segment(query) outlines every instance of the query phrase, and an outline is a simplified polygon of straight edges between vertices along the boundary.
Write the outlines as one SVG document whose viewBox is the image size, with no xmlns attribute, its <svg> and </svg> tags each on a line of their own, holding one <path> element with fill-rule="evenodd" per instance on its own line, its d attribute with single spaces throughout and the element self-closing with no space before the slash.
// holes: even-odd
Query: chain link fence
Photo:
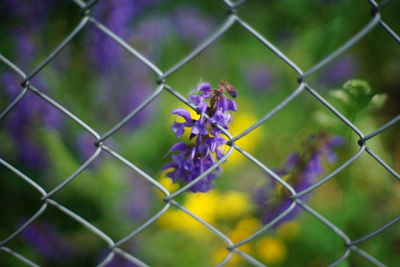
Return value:
<svg viewBox="0 0 400 267">
<path fill-rule="evenodd" d="M 60 184 L 47 193 L 39 184 L 3 159 L 0 158 L 0 163 L 17 175 L 41 194 L 42 205 L 31 218 L 9 236 L 0 242 L 0 251 L 12 255 L 17 260 L 32 266 L 39 266 L 18 252 L 8 248 L 7 244 L 16 237 L 46 211 L 49 206 L 53 206 L 78 222 L 107 243 L 110 249 L 109 253 L 98 266 L 104 266 L 111 261 L 116 254 L 139 266 L 149 266 L 145 262 L 119 247 L 152 224 L 173 205 L 195 219 L 225 243 L 228 254 L 217 266 L 222 266 L 228 262 L 234 254 L 239 255 L 250 264 L 256 266 L 266 266 L 250 255 L 240 250 L 240 246 L 253 241 L 292 211 L 296 206 L 300 206 L 304 211 L 309 213 L 336 234 L 343 240 L 344 248 L 343 254 L 329 265 L 334 266 L 346 259 L 352 253 L 357 253 L 367 261 L 377 266 L 385 266 L 385 264 L 357 246 L 363 242 L 379 234 L 399 221 L 400 216 L 356 240 L 349 239 L 348 235 L 300 199 L 300 197 L 310 193 L 342 171 L 363 154 L 367 153 L 388 171 L 392 174 L 394 179 L 400 180 L 400 175 L 368 147 L 368 140 L 373 138 L 400 121 L 399 115 L 372 132 L 367 134 L 363 133 L 347 118 L 339 112 L 313 88 L 307 82 L 307 77 L 325 66 L 347 50 L 376 27 L 381 27 L 400 45 L 400 37 L 382 20 L 380 10 L 388 1 L 384 1 L 380 4 L 372 0 L 368 1 L 372 9 L 372 18 L 361 30 L 345 43 L 308 70 L 302 70 L 289 58 L 265 37 L 245 21 L 238 16 L 236 12 L 245 1 L 240 0 L 235 2 L 228 0 L 223 0 L 229 11 L 226 19 L 218 29 L 196 48 L 171 68 L 166 71 L 162 71 L 152 62 L 97 20 L 90 13 L 92 8 L 96 5 L 97 1 L 93 0 L 86 3 L 80 0 L 72 0 L 81 8 L 82 18 L 74 30 L 34 69 L 29 73 L 25 73 L 15 64 L 0 54 L 0 60 L 8 67 L 22 78 L 20 94 L 14 99 L 0 115 L 0 121 L 4 119 L 23 98 L 28 93 L 34 93 L 47 102 L 52 108 L 57 109 L 97 139 L 94 145 L 97 149 L 90 158 Z M 195 107 L 183 96 L 167 84 L 169 76 L 177 71 L 193 59 L 217 40 L 235 24 L 239 25 L 271 51 L 285 63 L 291 67 L 297 74 L 298 87 L 286 98 L 261 119 L 253 125 L 236 136 L 232 135 L 221 127 L 217 126 L 228 138 L 229 151 L 210 168 L 191 182 L 174 192 L 170 192 L 152 177 L 122 156 L 116 151 L 102 143 L 120 130 L 125 124 L 154 100 L 165 90 L 191 108 L 197 111 Z M 136 57 L 158 76 L 154 88 L 154 92 L 134 110 L 103 135 L 99 133 L 59 103 L 44 93 L 31 82 L 33 78 L 55 59 L 64 47 L 70 43 L 73 38 L 85 28 L 88 24 L 92 24 L 111 38 L 129 53 L 132 57 Z M 322 104 L 352 130 L 359 137 L 358 142 L 359 148 L 358 152 L 332 172 L 308 188 L 300 192 L 296 192 L 292 187 L 267 166 L 252 155 L 238 146 L 235 142 L 245 136 L 268 120 L 299 96 L 301 92 L 306 92 Z M 234 149 L 242 154 L 290 192 L 292 203 L 288 208 L 273 220 L 254 233 L 238 243 L 234 243 L 221 231 L 178 203 L 175 199 L 193 185 L 201 180 L 228 159 Z M 162 209 L 139 227 L 120 240 L 114 240 L 81 216 L 52 199 L 53 195 L 63 189 L 93 162 L 102 153 L 106 153 L 115 158 L 139 174 L 145 180 L 164 194 L 164 204 Z"/>
</svg>

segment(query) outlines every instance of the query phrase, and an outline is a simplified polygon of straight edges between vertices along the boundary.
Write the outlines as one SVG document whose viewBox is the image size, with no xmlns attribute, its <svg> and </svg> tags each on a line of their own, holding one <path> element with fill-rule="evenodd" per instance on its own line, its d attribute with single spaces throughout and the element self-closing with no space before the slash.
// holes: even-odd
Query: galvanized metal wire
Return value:
<svg viewBox="0 0 400 267">
<path fill-rule="evenodd" d="M 380 27 L 400 45 L 400 37 L 382 20 L 380 9 L 385 3 L 379 4 L 373 0 L 368 1 L 372 9 L 372 18 L 362 29 L 343 44 L 309 69 L 304 71 L 289 58 L 275 45 L 234 12 L 246 1 L 238 1 L 222 0 L 229 10 L 227 17 L 217 30 L 196 48 L 169 69 L 164 71 L 100 22 L 90 15 L 90 11 L 98 1 L 94 0 L 86 2 L 79 0 L 71 0 L 82 9 L 82 18 L 69 35 L 35 68 L 28 72 L 22 70 L 10 60 L 0 54 L 0 60 L 12 71 L 21 77 L 21 92 L 5 109 L 0 115 L 0 123 L 27 94 L 35 94 L 67 117 L 96 139 L 94 145 L 96 150 L 89 159 L 61 183 L 49 192 L 44 189 L 32 179 L 0 157 L 0 164 L 7 168 L 14 173 L 41 194 L 42 205 L 25 223 L 0 242 L 0 251 L 14 256 L 16 260 L 31 266 L 38 266 L 33 262 L 6 245 L 17 236 L 47 210 L 49 206 L 56 208 L 82 225 L 105 242 L 109 248 L 109 253 L 98 266 L 104 266 L 111 261 L 116 254 L 139 266 L 149 266 L 136 256 L 119 247 L 126 242 L 132 239 L 152 224 L 172 206 L 176 207 L 199 222 L 218 238 L 225 243 L 228 254 L 217 266 L 223 266 L 229 261 L 233 254 L 237 254 L 250 264 L 257 266 L 266 266 L 252 256 L 240 250 L 241 245 L 251 242 L 260 236 L 298 206 L 313 216 L 343 240 L 344 247 L 342 255 L 329 265 L 334 266 L 345 260 L 352 253 L 356 253 L 372 264 L 378 266 L 386 265 L 358 247 L 358 245 L 379 234 L 400 221 L 400 216 L 376 229 L 372 232 L 353 240 L 344 232 L 307 204 L 300 200 L 300 197 L 310 193 L 334 177 L 350 165 L 363 154 L 367 153 L 396 179 L 400 181 L 400 175 L 368 147 L 368 141 L 394 125 L 400 121 L 400 115 L 394 118 L 370 133 L 365 134 L 323 97 L 307 82 L 307 78 L 312 74 L 325 66 L 347 50 L 375 28 Z M 228 138 L 229 151 L 211 167 L 191 182 L 174 192 L 170 192 L 153 177 L 125 158 L 117 152 L 103 143 L 117 132 L 131 119 L 158 97 L 164 90 L 194 110 L 199 112 L 187 99 L 167 84 L 168 77 L 184 66 L 221 37 L 228 30 L 235 24 L 239 25 L 245 30 L 297 73 L 297 77 L 292 77 L 298 81 L 298 87 L 285 99 L 249 128 L 234 137 L 222 127 L 216 125 Z M 88 24 L 92 24 L 112 39 L 132 56 L 138 59 L 157 75 L 154 87 L 154 92 L 129 114 L 104 134 L 99 133 L 57 101 L 47 95 L 33 84 L 32 79 L 54 60 L 64 47 L 68 45 Z M 352 130 L 358 137 L 359 150 L 339 167 L 305 190 L 298 192 L 270 168 L 246 151 L 238 146 L 236 142 L 272 118 L 301 94 L 308 94 L 321 103 L 333 114 Z M 270 222 L 248 237 L 236 243 L 221 231 L 184 207 L 175 200 L 177 196 L 182 194 L 228 159 L 234 149 L 238 151 L 267 174 L 272 179 L 290 192 L 292 203 L 287 209 Z M 118 160 L 139 175 L 164 195 L 164 204 L 160 211 L 120 240 L 114 240 L 80 215 L 52 199 L 53 195 L 59 192 L 64 188 L 92 163 L 102 153 L 106 153 Z"/>
</svg>

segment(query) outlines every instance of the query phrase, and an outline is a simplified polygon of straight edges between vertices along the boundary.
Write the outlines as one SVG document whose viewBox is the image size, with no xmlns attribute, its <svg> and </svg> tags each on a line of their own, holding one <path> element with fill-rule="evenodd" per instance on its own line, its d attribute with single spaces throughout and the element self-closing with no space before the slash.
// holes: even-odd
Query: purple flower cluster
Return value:
<svg viewBox="0 0 400 267">
<path fill-rule="evenodd" d="M 339 137 L 331 137 L 327 134 L 323 132 L 316 135 L 311 136 L 306 148 L 302 154 L 295 152 L 288 155 L 284 168 L 275 170 L 275 173 L 284 178 L 294 188 L 296 192 L 300 192 L 311 186 L 320 176 L 324 174 L 324 168 L 323 163 L 325 158 L 331 163 L 335 162 L 337 157 L 334 148 L 343 145 L 343 139 Z M 268 179 L 268 184 L 255 192 L 254 198 L 262 214 L 262 219 L 264 223 L 268 223 L 285 211 L 293 203 L 289 197 L 288 193 L 285 189 L 277 190 L 276 183 L 273 179 Z M 279 223 L 293 219 L 302 209 L 298 205 L 285 216 Z M 305 195 L 300 197 L 304 202 L 310 195 Z"/>
<path fill-rule="evenodd" d="M 224 93 L 227 91 L 234 99 L 236 96 L 236 90 L 225 81 L 221 81 L 218 89 L 212 89 L 209 83 L 204 83 L 200 84 L 196 91 L 202 93 L 198 95 L 189 96 L 189 100 L 203 114 L 208 114 L 209 120 L 203 115 L 198 119 L 193 119 L 188 110 L 181 108 L 173 110 L 172 113 L 183 118 L 184 122 L 176 122 L 170 127 L 179 139 L 182 137 L 186 128 L 190 128 L 190 133 L 189 140 L 194 139 L 194 144 L 188 144 L 184 142 L 179 142 L 172 146 L 169 152 L 179 152 L 172 155 L 172 162 L 168 163 L 164 168 L 172 168 L 174 169 L 166 174 L 176 183 L 179 182 L 188 183 L 196 178 L 212 166 L 215 162 L 223 157 L 224 153 L 220 147 L 226 143 L 226 140 L 221 136 L 222 132 L 215 125 L 228 129 L 228 125 L 232 120 L 231 111 L 237 111 L 237 106 L 235 101 L 226 97 Z M 213 181 L 217 176 L 215 172 L 212 172 L 203 179 L 191 187 L 189 191 L 196 192 L 206 192 L 213 187 Z M 220 171 L 220 166 L 215 170 Z"/>
</svg>

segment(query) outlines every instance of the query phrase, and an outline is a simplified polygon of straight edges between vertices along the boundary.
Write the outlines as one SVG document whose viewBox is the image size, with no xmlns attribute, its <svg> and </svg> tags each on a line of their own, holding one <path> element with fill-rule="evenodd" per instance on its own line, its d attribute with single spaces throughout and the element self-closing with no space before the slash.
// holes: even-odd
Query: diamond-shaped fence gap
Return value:
<svg viewBox="0 0 400 267">
<path fill-rule="evenodd" d="M 16 246 L 21 247 L 20 252 L 30 258 L 36 263 L 40 265 L 56 265 L 64 263 L 71 264 L 76 258 L 85 264 L 94 265 L 100 257 L 101 252 L 107 248 L 107 243 L 87 228 L 59 209 L 54 207 L 53 205 L 49 205 L 45 212 L 38 218 L 23 230 L 9 245 L 11 247 Z M 64 218 L 61 220 L 55 220 L 60 217 Z"/>
<path fill-rule="evenodd" d="M 69 107 L 74 106 L 73 112 L 100 132 L 105 132 L 109 130 L 123 118 L 141 105 L 148 97 L 152 95 L 157 88 L 157 84 L 154 82 L 157 76 L 150 70 L 136 57 L 128 53 L 113 40 L 104 33 L 100 32 L 101 39 L 96 41 L 100 43 L 104 39 L 110 39 L 114 45 L 112 48 L 121 54 L 120 61 L 111 59 L 108 63 L 101 66 L 96 65 L 95 59 L 102 60 L 104 55 L 98 51 L 92 51 L 97 49 L 98 45 L 86 45 L 87 49 L 79 49 L 73 48 L 69 51 L 70 57 L 68 62 L 60 62 L 58 57 L 54 59 L 50 65 L 40 72 L 38 76 L 43 77 L 50 86 L 51 91 L 48 95 L 56 100 L 64 99 L 64 106 Z M 143 112 L 129 120 L 128 124 L 131 128 L 141 125 L 151 114 L 148 112 Z M 83 43 L 91 43 L 90 33 L 100 31 L 94 27 L 88 27 L 87 32 L 83 37 Z M 105 109 L 104 106 L 113 106 L 113 109 Z M 67 65 L 60 69 L 57 65 L 63 64 Z M 81 80 L 85 80 L 85 83 L 77 83 Z M 87 112 L 88 109 L 96 111 L 94 112 Z"/>
<path fill-rule="evenodd" d="M 257 128 L 249 133 L 249 138 L 247 135 L 237 141 L 239 146 L 246 149 L 240 145 L 240 141 L 246 142 L 252 142 L 253 138 L 252 133 L 257 134 L 258 130 L 263 137 L 259 139 L 256 151 L 248 151 L 253 155 L 263 162 L 267 162 L 267 165 L 276 168 L 283 168 L 286 160 L 290 154 L 295 152 L 301 155 L 314 147 L 323 155 L 326 151 L 320 148 L 321 147 L 328 145 L 330 152 L 340 151 L 348 136 L 348 128 L 333 114 L 323 106 L 319 104 L 306 92 L 302 92 L 295 97 L 290 103 L 282 107 L 279 111 L 268 117 L 266 121 L 261 124 L 261 128 Z M 296 120 L 285 120 L 291 114 L 296 114 Z M 274 137 L 275 142 L 267 142 Z M 357 144 L 353 148 L 360 148 Z M 275 137 L 279 133 L 279 138 Z M 332 156 L 332 161 L 336 158 Z M 274 112 L 275 106 L 272 110 Z"/>
<path fill-rule="evenodd" d="M 137 137 L 141 135 L 146 131 L 150 131 L 155 123 L 158 119 L 157 113 L 160 111 L 159 107 L 160 99 L 163 94 L 164 88 L 164 83 L 156 87 L 147 95 L 145 97 L 142 102 L 134 103 L 141 93 L 135 92 L 134 87 L 130 94 L 123 95 L 121 101 L 122 107 L 117 105 L 122 111 L 121 113 L 126 113 L 114 122 L 112 127 L 105 131 L 96 142 L 96 145 L 108 139 L 112 136 L 128 144 L 129 143 L 129 139 L 137 141 Z"/>
<path fill-rule="evenodd" d="M 286 55 L 300 66 L 306 70 L 335 50 L 349 39 L 369 22 L 371 18 L 369 14 L 370 6 L 366 1 L 357 3 L 357 8 L 360 12 L 352 12 L 350 8 L 346 7 L 350 4 L 345 2 L 335 3 L 324 3 L 312 0 L 293 5 L 290 1 L 276 1 L 265 3 L 258 1 L 251 2 L 244 5 L 239 8 L 240 17 L 246 20 L 250 24 L 261 34 L 283 51 Z M 253 16 L 254 10 L 260 8 L 260 6 L 277 12 L 278 16 Z M 290 14 L 304 11 L 305 16 L 298 17 L 294 17 Z M 310 12 L 310 10 L 319 10 L 319 12 Z M 279 29 L 272 25 L 280 25 Z M 342 30 L 345 26 L 346 30 Z"/>
<path fill-rule="evenodd" d="M 135 231 L 159 213 L 167 205 L 162 200 L 165 195 L 153 186 L 143 177 L 115 158 L 108 155 L 83 172 L 78 179 L 56 194 L 53 198 L 88 220 L 88 221 L 102 230 L 115 240 L 117 244 L 122 243 L 118 241 L 126 238 L 130 233 Z M 102 195 L 100 203 L 96 196 L 100 194 Z M 91 188 L 89 193 L 83 188 Z M 99 208 L 95 203 L 101 204 Z M 114 227 L 118 224 L 118 228 Z"/>
<path fill-rule="evenodd" d="M 287 64 L 277 57 L 262 44 L 254 41 L 254 37 L 239 25 L 235 23 L 220 37 L 209 46 L 200 54 L 192 59 L 181 68 L 168 77 L 167 83 L 176 90 L 185 95 L 191 91 L 199 82 L 204 81 L 209 82 L 216 87 L 218 82 L 222 79 L 228 81 L 237 89 L 238 93 L 237 101 L 240 102 L 244 94 L 249 95 L 254 95 L 254 98 L 264 105 L 269 105 L 277 87 L 281 86 L 289 92 L 291 88 L 297 88 L 296 79 L 297 75 Z M 235 60 L 239 60 L 240 64 L 232 64 Z"/>
<path fill-rule="evenodd" d="M 5 159 L 10 161 L 10 163 L 19 162 L 18 168 L 32 174 L 39 179 L 37 182 L 50 191 L 49 194 L 52 195 L 78 176 L 87 166 L 99 156 L 101 148 L 88 152 L 87 143 L 82 143 L 80 139 L 70 141 L 68 135 L 65 134 L 71 121 L 66 115 L 63 110 L 59 110 L 48 102 L 48 98 L 43 99 L 30 90 L 24 97 L 4 119 L 1 131 L 1 136 L 10 145 L 4 151 L 10 150 Z M 90 138 L 90 134 L 86 130 L 84 136 L 77 134 L 78 137 Z M 27 129 L 32 126 L 38 131 L 32 132 Z M 56 153 L 58 159 L 52 162 Z M 84 123 L 80 126 L 87 127 Z M 43 173 L 46 168 L 46 174 Z M 93 137 L 93 144 L 95 140 Z"/>
<path fill-rule="evenodd" d="M 203 224 L 184 211 L 176 207 L 172 207 L 156 221 L 154 226 L 160 227 L 163 231 L 151 231 L 151 227 L 145 230 L 134 239 L 140 243 L 146 240 L 147 244 L 156 244 L 142 250 L 138 256 L 150 265 L 174 265 L 178 258 L 183 258 L 182 262 L 186 265 L 198 265 L 205 266 L 217 264 L 221 260 L 216 254 L 216 250 L 226 250 L 227 244 L 223 239 Z M 202 201 L 202 198 L 208 198 L 206 194 L 187 194 L 179 201 L 182 206 L 194 215 L 214 227 L 215 222 L 212 216 L 205 206 L 201 207 L 202 205 L 197 201 Z M 164 251 L 172 245 L 173 251 L 180 250 L 179 255 L 175 253 L 160 254 L 160 251 Z M 193 250 L 192 247 L 203 248 Z M 200 208 L 200 214 L 198 213 Z"/>
<path fill-rule="evenodd" d="M 344 231 L 346 233 L 352 233 L 350 237 L 353 241 L 371 233 L 388 223 L 396 219 L 398 215 L 398 211 L 392 201 L 398 198 L 397 194 L 398 188 L 393 187 L 393 180 L 391 174 L 382 175 L 384 172 L 379 164 L 372 164 L 376 161 L 364 152 L 356 161 L 352 163 L 352 168 L 347 169 L 337 175 L 333 179 L 326 183 L 313 193 L 312 205 L 318 212 Z M 379 242 L 386 242 L 382 232 L 374 237 L 375 242 L 369 242 L 370 246 L 366 243 L 361 242 L 356 245 L 369 252 L 374 256 L 384 262 L 388 262 L 389 258 L 381 258 L 385 253 L 380 249 Z M 364 175 L 362 179 L 348 179 L 361 172 L 368 167 L 368 175 Z M 361 186 L 370 186 L 375 189 L 367 193 L 357 190 Z M 384 230 L 396 236 L 396 223 L 392 226 Z M 358 218 L 358 222 L 353 222 L 354 218 Z M 354 208 L 346 208 L 351 204 Z M 379 212 L 380 216 L 373 216 Z M 370 222 L 368 224 L 362 223 L 366 221 Z M 370 211 L 366 214 L 364 210 Z M 335 199 L 335 201 L 330 200 Z"/>
</svg>

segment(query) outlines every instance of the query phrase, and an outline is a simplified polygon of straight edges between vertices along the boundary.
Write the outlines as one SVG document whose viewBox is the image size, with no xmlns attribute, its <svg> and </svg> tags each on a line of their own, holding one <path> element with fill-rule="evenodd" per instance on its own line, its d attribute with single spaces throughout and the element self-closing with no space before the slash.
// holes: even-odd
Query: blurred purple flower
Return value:
<svg viewBox="0 0 400 267">
<path fill-rule="evenodd" d="M 224 94 L 226 90 L 231 96 L 236 97 L 236 90 L 225 81 L 221 81 L 218 89 L 212 89 L 209 83 L 200 84 L 196 91 L 202 94 L 189 97 L 189 101 L 194 105 L 202 112 L 208 115 L 211 119 L 206 119 L 203 115 L 197 120 L 193 119 L 188 110 L 181 108 L 173 110 L 172 113 L 183 118 L 184 122 L 176 122 L 170 127 L 179 139 L 181 138 L 186 128 L 191 128 L 190 139 L 196 138 L 194 144 L 188 144 L 179 142 L 172 146 L 169 152 L 180 152 L 172 155 L 172 161 L 164 166 L 165 169 L 172 168 L 174 169 L 166 174 L 174 183 L 181 182 L 187 183 L 192 181 L 212 166 L 215 162 L 223 157 L 224 153 L 219 147 L 225 144 L 226 140 L 221 136 L 222 132 L 212 124 L 217 124 L 227 129 L 232 119 L 230 111 L 236 111 L 237 107 L 235 101 L 227 98 Z M 213 180 L 218 176 L 213 171 L 189 189 L 191 192 L 206 192 L 213 187 Z M 215 171 L 221 171 L 220 166 Z"/>
<path fill-rule="evenodd" d="M 184 6 L 177 9 L 172 15 L 172 23 L 176 28 L 178 32 L 184 40 L 195 43 L 202 41 L 212 33 L 213 26 L 209 17 L 202 13 L 200 9 L 199 9 L 194 6 Z"/>
<path fill-rule="evenodd" d="M 273 82 L 273 78 L 271 73 L 264 64 L 249 64 L 244 70 L 245 79 L 250 86 L 255 92 L 263 92 L 267 91 Z"/>
<path fill-rule="evenodd" d="M 37 169 L 43 169 L 46 165 L 47 159 L 44 150 L 38 141 L 35 142 L 35 134 L 32 130 L 42 124 L 54 129 L 58 129 L 62 126 L 61 115 L 55 108 L 29 91 L 28 91 L 20 101 L 8 115 L 4 122 L 7 130 L 13 139 L 19 160 L 24 163 Z M 16 76 L 9 73 L 6 73 L 0 76 L 0 83 L 6 90 L 7 103 L 9 103 L 23 90 L 19 85 L 20 81 Z"/>
<path fill-rule="evenodd" d="M 152 18 L 149 18 L 140 23 L 138 27 L 135 30 L 132 38 L 135 44 L 140 47 L 140 50 L 145 56 L 153 61 L 157 60 L 160 56 L 162 51 L 162 44 L 167 38 L 170 31 L 170 22 L 166 18 L 162 17 L 156 17 Z"/>
<path fill-rule="evenodd" d="M 94 144 L 96 140 L 92 135 L 86 132 L 84 132 L 77 135 L 79 136 L 76 139 L 76 146 L 79 153 L 80 160 L 84 162 L 85 161 L 86 161 L 95 153 L 96 149 L 95 145 Z"/>
<path fill-rule="evenodd" d="M 22 231 L 21 236 L 28 244 L 36 250 L 44 257 L 50 260 L 55 261 L 62 261 L 73 256 L 74 252 L 73 248 L 69 242 L 59 234 L 53 226 L 47 222 L 41 221 L 35 221 L 27 227 Z"/>
<path fill-rule="evenodd" d="M 94 8 L 94 16 L 114 33 L 123 39 L 127 39 L 132 33 L 131 23 L 144 7 L 150 4 L 153 1 L 135 0 L 111 0 L 109 1 L 99 1 Z M 99 71 L 107 72 L 113 69 L 122 62 L 124 50 L 115 41 L 96 27 L 89 27 L 89 31 L 87 35 L 89 43 L 92 48 L 89 52 L 91 61 Z"/>
<path fill-rule="evenodd" d="M 88 33 L 90 45 L 92 48 L 89 52 L 90 62 L 101 74 L 96 78 L 100 92 L 102 100 L 116 107 L 114 113 L 110 114 L 101 114 L 114 121 L 120 120 L 134 110 L 148 95 L 153 88 L 150 84 L 150 71 L 145 68 L 144 64 L 133 57 L 125 58 L 123 53 L 127 53 L 114 40 L 93 26 Z M 124 40 L 128 41 L 136 36 L 131 24 L 137 17 L 144 8 L 152 4 L 155 0 L 113 0 L 109 1 L 99 1 L 96 5 L 93 10 L 95 17 L 112 31 Z M 127 126 L 136 127 L 143 123 L 150 115 L 150 109 L 146 108 L 127 122 Z M 161 30 L 157 28 L 152 29 L 152 24 L 142 33 L 147 34 L 152 31 L 158 35 L 165 35 L 166 31 Z M 153 41 L 159 46 L 158 40 Z M 121 90 L 114 90 L 118 88 Z"/>
<path fill-rule="evenodd" d="M 275 171 L 279 176 L 284 178 L 294 188 L 296 192 L 300 192 L 312 186 L 316 181 L 324 172 L 323 161 L 325 157 L 332 164 L 336 159 L 336 154 L 333 149 L 343 144 L 343 139 L 339 137 L 331 137 L 324 133 L 311 136 L 308 146 L 302 154 L 296 152 L 289 154 L 284 167 Z M 254 197 L 256 203 L 261 211 L 263 223 L 267 224 L 287 209 L 293 203 L 285 189 L 276 188 L 277 184 L 273 179 L 269 178 L 266 185 L 256 190 Z M 297 204 L 285 217 L 278 222 L 275 226 L 285 221 L 293 219 L 303 209 Z M 305 201 L 310 197 L 308 193 L 298 199 Z"/>
<path fill-rule="evenodd" d="M 149 214 L 149 205 L 151 202 L 151 195 L 152 191 L 150 189 L 147 183 L 140 177 L 134 177 L 131 179 L 132 187 L 128 191 L 126 205 L 126 209 L 127 213 L 132 219 L 137 220 L 148 218 Z"/>
<path fill-rule="evenodd" d="M 126 116 L 130 113 L 144 101 L 150 94 L 151 90 L 154 90 L 149 82 L 148 71 L 142 71 L 136 70 L 136 71 L 126 75 L 127 79 L 123 82 L 126 83 L 126 87 L 127 91 L 121 91 L 118 95 L 117 103 L 118 109 L 118 116 Z M 128 122 L 127 126 L 131 128 L 140 126 L 143 123 L 149 118 L 152 113 L 152 108 L 149 106 L 147 106 L 138 113 L 132 118 Z"/>
<path fill-rule="evenodd" d="M 356 75 L 358 71 L 358 63 L 356 57 L 353 55 L 346 55 L 341 57 L 325 68 L 321 75 L 321 82 L 326 85 L 331 86 L 337 86 L 343 84 L 343 82 L 348 80 Z"/>
</svg>

